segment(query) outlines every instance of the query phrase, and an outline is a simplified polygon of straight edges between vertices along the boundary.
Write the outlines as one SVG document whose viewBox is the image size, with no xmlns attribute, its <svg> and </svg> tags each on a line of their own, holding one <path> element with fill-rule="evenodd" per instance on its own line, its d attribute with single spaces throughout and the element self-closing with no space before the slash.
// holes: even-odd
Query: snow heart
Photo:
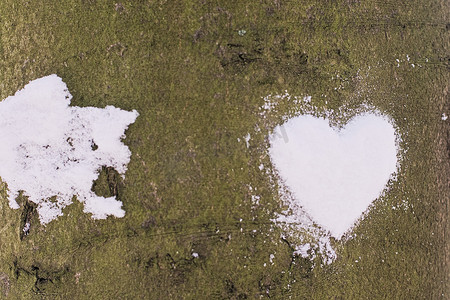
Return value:
<svg viewBox="0 0 450 300">
<path fill-rule="evenodd" d="M 394 128 L 385 117 L 371 113 L 355 117 L 341 130 L 331 128 L 328 121 L 308 115 L 298 116 L 287 121 L 283 126 L 288 137 L 288 142 L 277 134 L 270 135 L 270 146 L 269 153 L 273 163 L 282 179 L 293 194 L 296 203 L 304 208 L 313 220 L 322 227 L 330 232 L 332 236 L 338 239 L 351 228 L 374 200 L 379 197 L 392 173 L 396 172 L 397 158 L 396 133 Z M 279 128 L 275 128 L 274 132 L 279 132 Z"/>
</svg>

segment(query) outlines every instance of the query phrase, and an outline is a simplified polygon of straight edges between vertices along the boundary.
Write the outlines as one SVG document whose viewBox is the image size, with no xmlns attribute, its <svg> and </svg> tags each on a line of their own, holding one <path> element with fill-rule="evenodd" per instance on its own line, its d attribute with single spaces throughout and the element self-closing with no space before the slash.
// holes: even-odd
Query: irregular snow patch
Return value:
<svg viewBox="0 0 450 300">
<path fill-rule="evenodd" d="M 36 203 L 41 223 L 45 224 L 62 215 L 62 209 L 71 203 L 74 195 L 84 204 L 84 212 L 89 213 L 96 219 L 103 219 L 110 215 L 123 218 L 125 212 L 122 208 L 122 202 L 112 197 L 106 198 L 97 196 L 91 189 L 93 182 L 98 177 L 101 166 L 111 166 L 123 175 L 130 160 L 131 152 L 120 140 L 125 137 L 124 133 L 128 126 L 136 120 L 138 114 L 135 110 L 131 112 L 107 105 L 104 109 L 91 107 L 75 107 L 69 106 L 72 97 L 62 79 L 55 75 L 50 75 L 30 82 L 21 90 L 0 102 L 0 178 L 7 183 L 9 204 L 11 208 L 18 209 L 19 205 L 15 200 L 21 191 L 31 201 Z M 49 200 L 56 195 L 56 201 Z"/>
<path fill-rule="evenodd" d="M 444 112 L 441 117 L 441 120 L 445 121 L 449 118 L 448 117 Z"/>
<path fill-rule="evenodd" d="M 323 265 L 331 264 L 337 257 L 337 253 L 333 246 L 332 239 L 329 233 L 322 229 L 315 226 L 314 222 L 302 207 L 298 206 L 294 198 L 287 201 L 290 205 L 289 210 L 285 215 L 280 214 L 277 219 L 272 220 L 279 227 L 283 230 L 282 239 L 287 240 L 294 249 L 293 256 L 298 255 L 304 258 L 308 258 L 312 261 L 319 257 Z M 312 266 L 315 267 L 315 261 Z"/>
</svg>

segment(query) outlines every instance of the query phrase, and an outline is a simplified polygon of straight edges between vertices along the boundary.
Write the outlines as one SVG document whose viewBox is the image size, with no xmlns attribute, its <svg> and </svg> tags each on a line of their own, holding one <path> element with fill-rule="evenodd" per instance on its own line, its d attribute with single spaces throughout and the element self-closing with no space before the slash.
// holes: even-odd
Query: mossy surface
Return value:
<svg viewBox="0 0 450 300">
<path fill-rule="evenodd" d="M 97 221 L 84 214 L 82 205 L 76 201 L 64 210 L 65 215 L 43 227 L 25 199 L 20 199 L 21 210 L 13 210 L 8 207 L 5 184 L 0 192 L 0 297 L 14 299 L 252 299 L 256 298 L 293 299 L 445 299 L 448 295 L 448 214 L 448 121 L 441 120 L 442 113 L 449 114 L 448 95 L 448 4 L 444 1 L 282 1 L 103 1 L 99 0 L 33 1 L 2 0 L 0 4 L 0 93 L 2 100 L 32 80 L 55 72 L 62 78 L 73 96 L 72 105 L 102 107 L 112 105 L 129 110 L 135 109 L 141 114 L 128 130 L 125 142 L 133 153 L 124 181 L 112 170 L 104 169 L 93 188 L 98 195 L 116 196 L 124 203 L 125 217 Z M 312 267 L 311 261 L 294 256 L 288 243 L 280 239 L 280 230 L 269 221 L 283 209 L 276 188 L 258 167 L 262 162 L 269 167 L 264 138 L 269 128 L 255 134 L 255 124 L 261 124 L 259 109 L 267 94 L 282 94 L 286 89 L 292 95 L 311 95 L 314 106 L 328 110 L 353 109 L 366 102 L 393 117 L 402 136 L 401 147 L 405 150 L 398 178 L 355 230 L 356 237 L 344 243 L 337 242 L 338 258 L 332 265 Z M 268 122 L 277 124 L 290 108 L 282 105 Z M 254 206 L 248 185 L 258 189 L 260 203 Z M 27 235 L 22 232 L 25 217 L 32 224 Z M 248 147 L 241 141 L 247 133 L 253 134 Z"/>
</svg>

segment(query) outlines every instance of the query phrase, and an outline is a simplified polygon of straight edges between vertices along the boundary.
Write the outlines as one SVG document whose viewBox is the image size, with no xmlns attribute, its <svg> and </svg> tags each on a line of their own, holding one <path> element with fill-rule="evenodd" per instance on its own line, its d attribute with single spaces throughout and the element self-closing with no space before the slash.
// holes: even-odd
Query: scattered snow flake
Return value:
<svg viewBox="0 0 450 300">
<path fill-rule="evenodd" d="M 444 112 L 441 117 L 441 120 L 446 121 L 448 118 L 448 114 L 447 116 Z"/>
<path fill-rule="evenodd" d="M 270 254 L 269 259 L 270 263 L 274 264 L 273 263 L 273 259 L 275 258 L 274 254 Z"/>
<path fill-rule="evenodd" d="M 29 235 L 28 234 L 30 230 L 30 226 L 31 226 L 30 222 L 26 222 L 24 226 L 23 231 L 25 235 Z"/>
<path fill-rule="evenodd" d="M 296 251 L 294 251 L 293 255 L 298 255 L 304 258 L 309 258 L 313 260 L 320 254 L 322 258 L 322 262 L 327 265 L 332 263 L 336 259 L 337 255 L 331 244 L 329 236 L 323 236 L 319 238 L 317 242 L 313 244 L 309 243 L 304 244 L 296 247 Z"/>
<path fill-rule="evenodd" d="M 81 274 L 82 273 L 78 272 L 74 275 L 75 279 L 75 283 L 78 284 L 79 282 L 79 281 Z"/>
<path fill-rule="evenodd" d="M 295 255 L 299 255 L 304 258 L 308 257 L 309 256 L 308 252 L 311 248 L 311 244 L 310 243 L 306 243 L 306 244 L 299 246 L 295 252 L 294 253 Z"/>
<path fill-rule="evenodd" d="M 30 82 L 21 90 L 0 102 L 0 177 L 7 183 L 9 204 L 11 208 L 18 209 L 19 205 L 15 200 L 21 191 L 33 202 L 37 204 L 37 209 L 41 223 L 46 224 L 61 215 L 64 207 L 72 203 L 72 198 L 75 194 L 78 200 L 84 204 L 84 211 L 96 219 L 103 219 L 110 215 L 123 218 L 125 212 L 122 208 L 122 203 L 113 197 L 106 198 L 97 196 L 91 189 L 93 181 L 97 179 L 101 166 L 111 166 L 123 176 L 127 169 L 127 165 L 130 160 L 131 152 L 120 140 L 125 137 L 124 133 L 128 126 L 135 121 L 138 115 L 136 111 L 126 111 L 110 106 L 103 108 L 70 106 L 71 96 L 65 83 L 57 75 L 50 75 Z M 56 201 L 52 202 L 48 200 L 56 195 Z"/>
<path fill-rule="evenodd" d="M 253 204 L 255 205 L 259 205 L 260 196 L 256 195 L 252 195 L 251 198 Z"/>
<path fill-rule="evenodd" d="M 193 252 L 192 255 L 192 257 L 197 258 L 199 257 L 199 254 L 195 252 Z"/>
<path fill-rule="evenodd" d="M 251 138 L 251 136 L 249 132 L 244 138 L 246 143 L 246 147 L 249 148 L 249 142 Z"/>
</svg>

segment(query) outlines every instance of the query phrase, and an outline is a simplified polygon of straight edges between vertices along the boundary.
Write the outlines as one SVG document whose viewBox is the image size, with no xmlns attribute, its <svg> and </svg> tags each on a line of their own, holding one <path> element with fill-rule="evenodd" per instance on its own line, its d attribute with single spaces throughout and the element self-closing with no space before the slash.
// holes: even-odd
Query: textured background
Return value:
<svg viewBox="0 0 450 300">
<path fill-rule="evenodd" d="M 449 296 L 448 274 L 449 122 L 441 120 L 442 112 L 449 114 L 448 93 L 448 53 L 449 9 L 447 1 L 360 1 L 356 0 L 334 1 L 125 1 L 121 2 L 93 0 L 35 1 L 1 0 L 0 5 L 0 95 L 3 100 L 31 80 L 54 73 L 62 77 L 73 96 L 73 105 L 102 107 L 113 105 L 128 110 L 137 109 L 141 115 L 128 131 L 125 142 L 134 154 L 123 182 L 112 169 L 104 169 L 93 188 L 100 195 L 116 195 L 123 201 L 126 215 L 123 219 L 91 220 L 77 201 L 67 208 L 64 216 L 44 227 L 40 225 L 32 205 L 25 199 L 20 199 L 21 209 L 12 211 L 7 204 L 4 184 L 0 196 L 0 296 L 12 299 L 249 299 L 257 298 L 328 299 L 444 299 Z M 390 193 L 380 201 L 355 230 L 356 237 L 344 243 L 335 242 L 339 257 L 333 264 L 326 266 L 293 256 L 288 240 L 280 240 L 280 231 L 269 222 L 281 208 L 276 188 L 258 167 L 261 162 L 270 165 L 266 152 L 265 136 L 269 129 L 254 135 L 254 126 L 261 123 L 258 110 L 267 94 L 283 93 L 287 89 L 291 95 L 311 95 L 313 104 L 324 109 L 351 108 L 367 102 L 393 117 L 403 136 L 402 148 L 406 150 L 398 180 L 392 184 Z M 268 119 L 268 129 L 290 110 L 281 104 L 279 111 Z M 249 185 L 257 188 L 261 198 L 259 205 L 252 204 Z M 236 140 L 251 132 L 250 148 Z M 31 221 L 30 235 L 21 234 L 25 221 Z M 274 253 L 273 265 L 268 256 Z"/>
</svg>

